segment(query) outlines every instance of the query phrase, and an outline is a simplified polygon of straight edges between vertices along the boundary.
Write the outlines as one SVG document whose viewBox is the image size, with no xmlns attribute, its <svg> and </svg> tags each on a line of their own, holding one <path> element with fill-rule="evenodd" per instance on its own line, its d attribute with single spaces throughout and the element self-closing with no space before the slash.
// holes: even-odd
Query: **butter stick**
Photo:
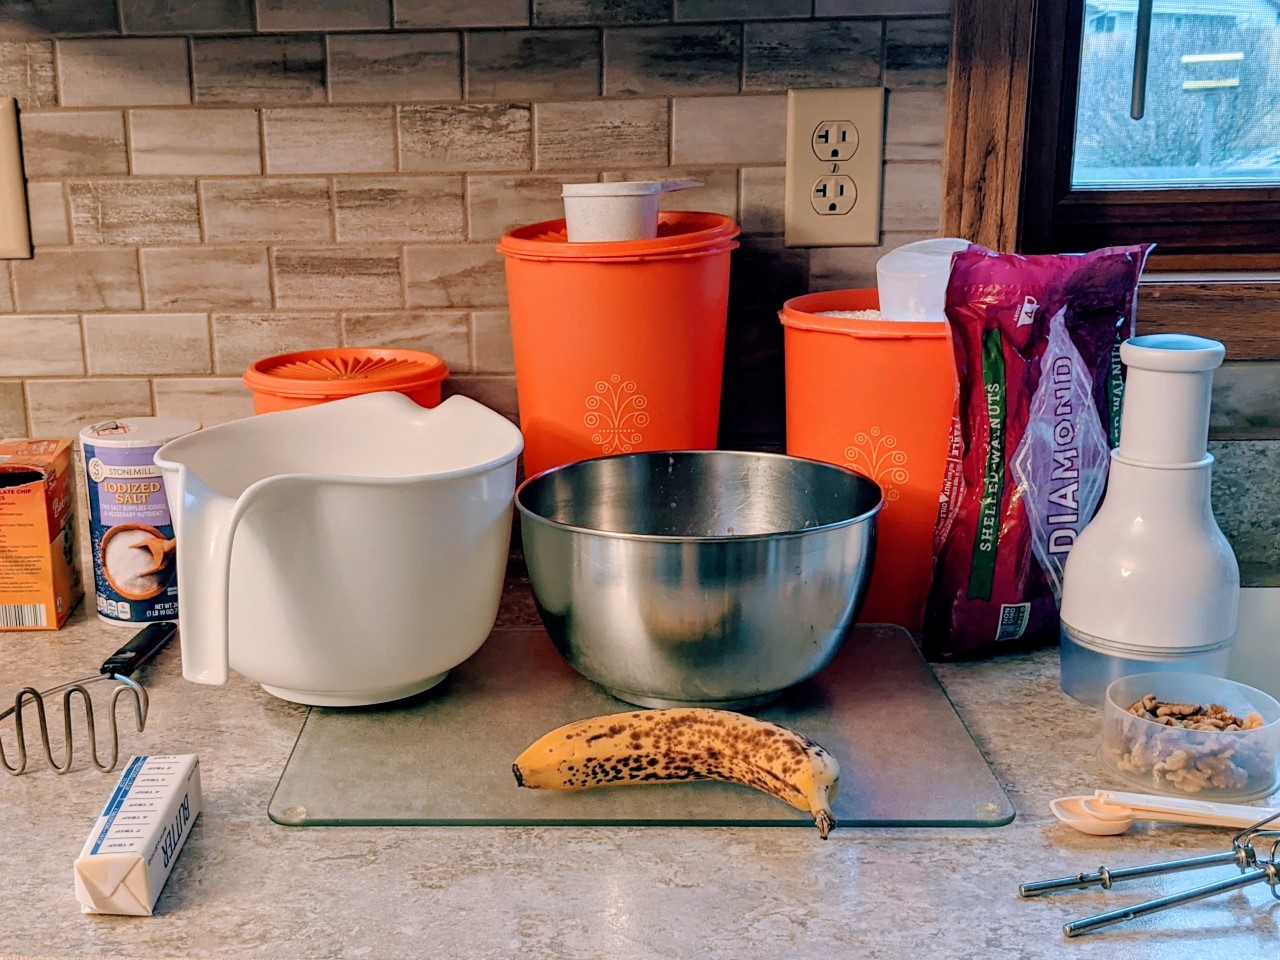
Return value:
<svg viewBox="0 0 1280 960">
<path fill-rule="evenodd" d="M 75 863 L 75 892 L 84 913 L 149 916 L 200 811 L 202 798 L 198 756 L 193 754 L 131 757 Z"/>
</svg>

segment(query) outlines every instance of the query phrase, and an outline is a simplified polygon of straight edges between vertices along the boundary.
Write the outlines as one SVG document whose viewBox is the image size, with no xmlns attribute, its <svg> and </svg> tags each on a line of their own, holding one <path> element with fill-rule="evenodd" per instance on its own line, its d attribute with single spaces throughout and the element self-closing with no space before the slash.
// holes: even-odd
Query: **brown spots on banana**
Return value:
<svg viewBox="0 0 1280 960">
<path fill-rule="evenodd" d="M 839 767 L 834 757 L 807 737 L 777 725 L 733 712 L 703 708 L 677 708 L 605 716 L 578 721 L 553 730 L 528 747 L 512 765 L 518 787 L 577 791 L 602 786 L 712 779 L 739 783 L 766 793 L 812 815 L 824 840 L 836 823 L 830 809 L 838 787 Z"/>
</svg>

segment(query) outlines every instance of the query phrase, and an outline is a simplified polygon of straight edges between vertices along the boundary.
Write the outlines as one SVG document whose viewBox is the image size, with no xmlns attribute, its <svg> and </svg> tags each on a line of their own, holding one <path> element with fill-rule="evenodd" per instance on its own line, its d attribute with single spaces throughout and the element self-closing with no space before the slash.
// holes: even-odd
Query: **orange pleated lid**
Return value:
<svg viewBox="0 0 1280 960">
<path fill-rule="evenodd" d="M 330 399 L 382 391 L 410 392 L 444 380 L 448 374 L 447 366 L 440 357 L 426 352 L 404 349 L 374 348 L 332 348 L 282 354 L 258 360 L 246 370 L 242 381 L 252 390 L 284 396 L 318 399 Z"/>
</svg>

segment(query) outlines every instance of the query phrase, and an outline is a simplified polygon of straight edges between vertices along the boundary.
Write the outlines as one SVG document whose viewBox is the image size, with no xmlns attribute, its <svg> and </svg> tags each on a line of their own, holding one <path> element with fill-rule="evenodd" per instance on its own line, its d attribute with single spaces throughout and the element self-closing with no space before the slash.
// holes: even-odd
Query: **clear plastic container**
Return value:
<svg viewBox="0 0 1280 960">
<path fill-rule="evenodd" d="M 1106 692 L 1101 754 L 1104 767 L 1122 781 L 1146 792 L 1211 800 L 1249 800 L 1267 796 L 1277 787 L 1277 757 L 1280 752 L 1280 703 L 1268 695 L 1249 686 L 1209 675 L 1188 673 L 1145 673 L 1124 677 L 1111 683 Z M 1129 712 L 1129 707 L 1151 693 L 1161 702 L 1221 706 L 1242 720 L 1252 713 L 1261 715 L 1263 726 L 1239 731 L 1198 730 L 1168 725 Z"/>
</svg>

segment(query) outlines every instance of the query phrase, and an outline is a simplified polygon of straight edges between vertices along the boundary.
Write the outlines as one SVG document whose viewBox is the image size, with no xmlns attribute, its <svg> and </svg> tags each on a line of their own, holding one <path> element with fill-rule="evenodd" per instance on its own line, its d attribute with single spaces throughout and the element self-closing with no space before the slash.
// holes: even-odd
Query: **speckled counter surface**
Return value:
<svg viewBox="0 0 1280 960">
<path fill-rule="evenodd" d="M 81 768 L 62 778 L 43 770 L 18 778 L 0 777 L 0 956 L 304 958 L 704 958 L 708 960 L 789 960 L 793 958 L 1115 958 L 1268 959 L 1280 953 L 1280 905 L 1260 886 L 1071 941 L 1061 938 L 1062 922 L 1229 874 L 1229 869 L 1023 902 L 1015 894 L 1020 881 L 1227 849 L 1230 831 L 1150 825 L 1121 838 L 1089 838 L 1060 825 L 1047 814 L 1049 798 L 1106 786 L 1094 756 L 1099 717 L 1058 692 L 1056 651 L 935 669 L 1017 807 L 1018 819 L 1006 828 L 964 830 L 838 829 L 825 844 L 808 830 L 778 828 L 284 828 L 268 820 L 266 806 L 304 719 L 305 708 L 279 701 L 238 676 L 222 689 L 184 682 L 176 648 L 165 650 L 144 675 L 153 697 L 149 727 L 127 741 L 133 751 L 200 754 L 206 805 L 152 918 L 82 917 L 72 894 L 71 866 L 115 779 Z M 49 684 L 88 674 L 129 632 L 102 626 L 81 608 L 71 626 L 55 634 L 0 634 L 0 694 L 7 702 L 22 683 Z M 504 606 L 503 623 L 529 622 L 532 607 L 516 581 Z"/>
</svg>

